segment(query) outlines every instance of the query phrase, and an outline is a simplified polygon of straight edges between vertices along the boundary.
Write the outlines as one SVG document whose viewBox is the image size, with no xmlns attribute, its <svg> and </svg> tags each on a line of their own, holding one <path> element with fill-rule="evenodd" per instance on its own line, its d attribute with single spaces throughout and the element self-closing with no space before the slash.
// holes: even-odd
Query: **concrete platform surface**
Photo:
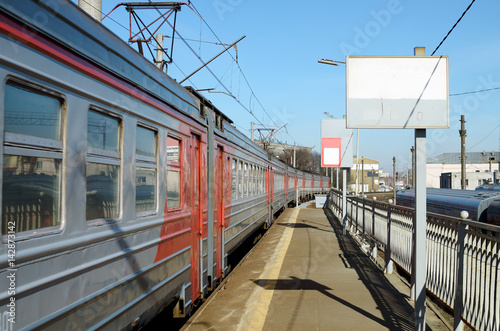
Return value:
<svg viewBox="0 0 500 331">
<path fill-rule="evenodd" d="M 358 247 L 349 235 L 342 235 L 340 224 L 331 211 L 326 209 L 304 208 L 296 208 L 285 210 L 261 241 L 230 275 L 221 290 L 210 297 L 182 329 L 191 331 L 198 330 L 414 330 L 413 308 L 408 296 L 410 288 L 403 284 L 397 275 L 385 275 Z M 450 329 L 427 308 L 427 330 L 446 330 Z"/>
</svg>

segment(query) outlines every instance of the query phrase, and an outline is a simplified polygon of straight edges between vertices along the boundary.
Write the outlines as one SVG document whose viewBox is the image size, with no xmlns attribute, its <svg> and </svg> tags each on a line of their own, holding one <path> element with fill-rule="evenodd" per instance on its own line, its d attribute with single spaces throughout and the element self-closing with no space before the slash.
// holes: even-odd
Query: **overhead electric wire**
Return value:
<svg viewBox="0 0 500 331">
<path fill-rule="evenodd" d="M 203 64 L 205 63 L 191 47 L 187 42 L 187 40 L 197 42 L 210 43 L 218 45 L 225 45 L 215 33 L 205 20 L 202 19 L 206 25 L 219 42 L 211 42 L 198 40 L 188 39 L 183 38 L 177 30 L 175 32 L 179 37 L 191 51 L 199 60 Z M 255 115 L 252 110 L 243 105 L 241 101 L 235 96 L 231 92 L 213 72 L 207 65 L 207 69 L 218 82 L 237 103 L 250 114 L 252 115 L 257 122 L 256 124 L 264 125 Z M 260 106 L 264 112 L 275 126 L 278 127 L 278 126 L 269 114 L 255 94 L 253 90 L 237 60 L 229 52 L 229 54 L 233 60 L 237 64 L 238 68 L 244 79 L 251 93 L 251 97 L 253 96 Z M 109 19 L 114 22 L 125 30 L 129 31 L 129 28 L 123 25 L 114 19 L 108 16 Z M 86 0 L 83 0 L 93 8 L 97 10 L 101 13 L 101 17 L 104 13 L 101 10 L 95 7 L 90 3 Z M 177 68 L 180 72 L 184 74 L 183 72 L 176 63 L 172 62 Z M 285 131 L 290 137 L 295 143 L 297 141 L 292 137 L 288 131 Z M 197 14 L 201 17 L 198 10 L 193 6 L 195 5 L 191 3 Z M 189 79 L 192 86 L 196 88 L 195 84 Z M 161 14 L 158 8 L 154 7 L 157 11 Z M 169 21 L 165 21 L 173 28 Z M 278 143 L 283 146 L 279 141 Z M 147 0 L 150 2 L 151 4 L 151 0 Z M 241 128 L 241 126 L 235 125 Z"/>
<path fill-rule="evenodd" d="M 237 103 L 249 113 L 253 116 L 258 123 L 259 124 L 263 125 L 253 112 L 244 106 L 239 99 L 236 98 L 231 92 L 213 72 L 208 66 L 205 66 L 206 68 L 223 88 L 227 91 L 227 94 L 233 98 Z M 177 35 L 184 43 L 188 48 L 198 59 L 203 65 L 205 65 L 204 61 L 201 58 L 187 42 L 180 34 L 177 30 L 175 32 Z M 157 7 L 153 6 L 157 11 L 161 14 L 161 13 Z M 167 20 L 166 22 L 173 28 L 170 22 Z M 200 13 L 196 10 L 198 14 Z M 151 3 L 151 0 L 148 1 Z"/>
<path fill-rule="evenodd" d="M 467 151 L 468 151 L 478 145 L 491 135 L 492 133 L 500 127 L 500 124 L 498 125 L 488 134 L 482 139 L 478 142 L 472 146 L 467 149 Z"/>
<path fill-rule="evenodd" d="M 500 127 L 500 124 L 499 124 L 489 133 L 483 138 L 482 139 L 466 149 L 466 152 L 470 152 L 471 150 L 472 149 L 478 145 L 486 139 L 496 130 Z M 453 159 L 458 155 L 455 153 L 449 153 L 452 154 L 448 157 L 444 159 L 441 159 L 438 161 L 443 162 L 453 161 Z"/>
<path fill-rule="evenodd" d="M 269 118 L 273 124 L 277 127 L 279 127 L 269 114 L 265 108 L 255 94 L 252 88 L 241 67 L 231 53 L 229 53 L 229 54 L 233 60 L 237 65 L 250 91 L 253 96 L 264 112 Z M 221 44 L 223 44 L 221 40 L 216 34 L 210 26 L 204 19 L 203 21 L 207 27 L 217 39 Z M 199 16 L 202 17 L 202 16 L 196 7 L 192 2 L 191 4 L 192 6 Z M 287 133 L 294 142 L 296 142 L 296 140 L 286 131 Z"/>
<path fill-rule="evenodd" d="M 475 0 L 472 0 L 472 1 L 467 8 L 462 14 L 461 16 L 449 31 L 445 37 L 443 39 L 432 53 L 431 56 L 433 56 L 447 38 L 458 24 L 467 12 L 471 7 Z"/>
<path fill-rule="evenodd" d="M 460 93 L 450 94 L 450 96 L 456 96 L 470 94 L 485 92 L 487 91 L 498 90 L 500 89 L 500 87 L 494 87 L 496 88 L 492 88 L 480 90 L 474 91 L 464 92 Z"/>
</svg>

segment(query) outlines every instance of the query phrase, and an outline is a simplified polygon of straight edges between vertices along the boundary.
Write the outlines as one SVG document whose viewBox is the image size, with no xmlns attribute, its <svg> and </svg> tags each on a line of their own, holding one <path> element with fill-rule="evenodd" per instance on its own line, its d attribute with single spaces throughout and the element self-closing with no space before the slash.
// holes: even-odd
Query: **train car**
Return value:
<svg viewBox="0 0 500 331">
<path fill-rule="evenodd" d="M 430 212 L 459 217 L 462 211 L 468 211 L 470 219 L 481 222 L 495 223 L 493 218 L 488 219 L 488 209 L 491 204 L 500 200 L 500 192 L 490 192 L 470 190 L 440 189 L 434 188 L 427 188 L 427 211 Z M 415 190 L 404 190 L 397 193 L 396 201 L 397 205 L 407 206 L 414 208 Z"/>
<path fill-rule="evenodd" d="M 495 200 L 488 206 L 487 213 L 487 223 L 492 224 L 498 226 L 500 226 L 500 200 Z"/>
<path fill-rule="evenodd" d="M 498 184 L 484 184 L 475 188 L 475 190 L 479 190 L 494 191 L 500 191 L 500 185 Z"/>
<path fill-rule="evenodd" d="M 291 177 L 288 168 L 278 160 L 269 160 L 267 154 L 231 125 L 231 120 L 197 93 L 178 84 L 110 31 L 71 2 L 42 0 L 38 1 L 0 1 L 0 124 L 2 128 L 2 205 L 0 277 L 0 323 L 2 330 L 19 329 L 138 329 L 165 307 L 173 304 L 175 316 L 185 316 L 197 300 L 201 300 L 228 271 L 227 256 L 257 229 L 272 222 L 273 213 L 290 200 L 290 189 L 286 195 L 285 179 Z M 294 170 L 295 186 L 313 176 Z"/>
</svg>

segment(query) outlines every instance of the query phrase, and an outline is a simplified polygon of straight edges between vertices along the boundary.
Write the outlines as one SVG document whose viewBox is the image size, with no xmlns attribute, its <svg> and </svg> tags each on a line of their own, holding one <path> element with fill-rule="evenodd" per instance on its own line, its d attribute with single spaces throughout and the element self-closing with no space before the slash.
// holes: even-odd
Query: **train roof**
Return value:
<svg viewBox="0 0 500 331">
<path fill-rule="evenodd" d="M 179 111 L 192 117 L 199 118 L 199 101 L 187 90 L 136 51 L 120 38 L 102 24 L 91 17 L 79 7 L 71 1 L 13 1 L 5 2 L 1 1 L 0 10 L 22 22 L 43 35 L 64 45 L 89 61 L 123 79 L 140 89 L 164 101 Z M 34 20 L 38 13 L 48 12 L 55 13 L 47 19 Z"/>
<path fill-rule="evenodd" d="M 101 23 L 95 20 L 77 5 L 71 1 L 61 1 L 41 0 L 39 1 L 0 1 L 0 11 L 4 13 L 45 37 L 71 50 L 86 60 L 132 85 L 143 92 L 167 103 L 177 111 L 201 123 L 206 123 L 203 106 L 210 108 L 213 112 L 225 122 L 230 124 L 234 122 L 197 91 L 190 87 L 184 87 L 158 68 L 114 33 Z M 228 139 L 232 141 L 236 138 L 244 145 L 262 158 L 266 158 L 265 152 L 251 141 L 247 136 L 238 131 L 234 126 L 224 130 Z M 46 20 L 32 19 L 40 13 L 51 13 Z M 280 166 L 288 168 L 284 163 Z"/>
<path fill-rule="evenodd" d="M 500 191 L 500 185 L 496 184 L 484 184 L 475 188 L 476 191 Z"/>
<path fill-rule="evenodd" d="M 483 200 L 491 198 L 496 198 L 500 199 L 500 191 L 490 191 L 468 190 L 449 189 L 441 188 L 427 188 L 427 195 L 432 196 L 453 197 L 474 200 Z M 399 194 L 414 196 L 415 192 L 412 188 L 412 190 L 403 190 L 397 193 Z"/>
</svg>

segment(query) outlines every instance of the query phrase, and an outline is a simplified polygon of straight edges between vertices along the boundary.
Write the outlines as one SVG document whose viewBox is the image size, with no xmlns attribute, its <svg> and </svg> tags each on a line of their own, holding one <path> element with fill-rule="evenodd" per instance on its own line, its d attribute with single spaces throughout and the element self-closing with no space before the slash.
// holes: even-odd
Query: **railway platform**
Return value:
<svg viewBox="0 0 500 331">
<path fill-rule="evenodd" d="M 343 235 L 340 223 L 328 209 L 318 209 L 304 205 L 300 208 L 286 209 L 259 243 L 227 278 L 218 291 L 213 294 L 187 322 L 182 330 L 392 330 L 414 330 L 414 323 L 412 302 L 409 298 L 409 288 L 397 274 L 386 275 L 376 265 L 357 245 L 350 234 Z M 449 325 L 431 310 L 427 309 L 427 330 L 449 330 Z"/>
</svg>

